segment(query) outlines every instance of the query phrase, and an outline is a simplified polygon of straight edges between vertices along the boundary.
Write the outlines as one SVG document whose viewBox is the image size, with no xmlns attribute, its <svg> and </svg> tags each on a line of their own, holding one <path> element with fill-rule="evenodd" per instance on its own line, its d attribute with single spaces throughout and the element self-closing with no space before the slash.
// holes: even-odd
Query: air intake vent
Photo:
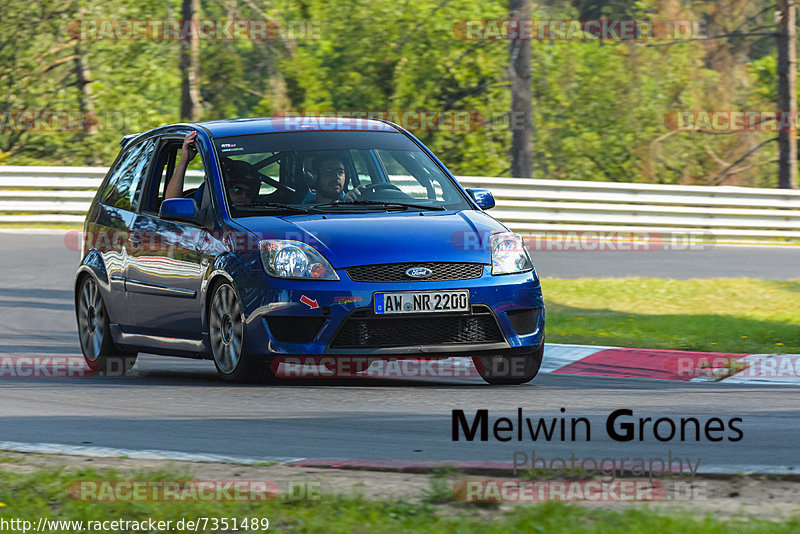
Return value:
<svg viewBox="0 0 800 534">
<path fill-rule="evenodd" d="M 539 309 L 535 308 L 536 309 L 528 309 L 508 311 L 507 314 L 512 325 L 515 331 L 518 335 L 525 335 L 534 332 L 538 323 Z"/>
<path fill-rule="evenodd" d="M 494 343 L 505 340 L 491 311 L 485 307 L 474 306 L 472 313 L 463 315 L 396 317 L 377 316 L 367 310 L 357 310 L 346 319 L 331 344 L 331 348 L 364 348 L 393 347 L 423 345 Z"/>
<path fill-rule="evenodd" d="M 279 342 L 296 343 L 310 343 L 314 339 L 326 320 L 325 318 L 318 318 L 298 316 L 268 316 L 266 320 L 270 332 L 275 340 Z"/>
</svg>

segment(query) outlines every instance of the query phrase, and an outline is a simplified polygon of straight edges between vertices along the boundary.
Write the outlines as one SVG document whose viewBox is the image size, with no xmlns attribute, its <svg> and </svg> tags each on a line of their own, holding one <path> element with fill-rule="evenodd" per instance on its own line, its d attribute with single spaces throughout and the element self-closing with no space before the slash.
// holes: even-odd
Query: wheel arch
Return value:
<svg viewBox="0 0 800 534">
<path fill-rule="evenodd" d="M 223 283 L 230 283 L 238 293 L 233 277 L 227 272 L 223 270 L 215 270 L 209 277 L 206 283 L 203 298 L 203 328 L 206 333 L 208 330 L 208 312 L 214 291 Z"/>
<path fill-rule="evenodd" d="M 95 250 L 91 250 L 86 254 L 77 271 L 73 281 L 73 296 L 75 309 L 77 314 L 78 294 L 79 288 L 85 278 L 90 276 L 94 279 L 101 291 L 101 296 L 105 299 L 108 295 L 110 288 L 109 278 L 107 273 L 105 264 L 99 252 Z"/>
</svg>

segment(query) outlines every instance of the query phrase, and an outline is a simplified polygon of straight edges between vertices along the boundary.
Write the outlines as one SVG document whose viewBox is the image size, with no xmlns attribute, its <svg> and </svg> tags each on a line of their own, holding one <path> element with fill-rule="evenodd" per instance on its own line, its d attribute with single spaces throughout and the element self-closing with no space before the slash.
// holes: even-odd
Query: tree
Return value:
<svg viewBox="0 0 800 534">
<path fill-rule="evenodd" d="M 532 176 L 533 169 L 532 140 L 533 134 L 532 111 L 531 76 L 531 41 L 523 38 L 510 41 L 509 50 L 509 75 L 511 83 L 511 117 L 510 124 L 512 131 L 512 138 L 510 151 L 511 159 L 511 176 L 527 178 Z M 529 0 L 509 0 L 509 19 L 522 21 L 530 19 L 530 7 Z"/>
<path fill-rule="evenodd" d="M 797 114 L 796 71 L 796 8 L 794 0 L 778 0 L 778 24 L 777 31 L 778 53 L 778 110 L 791 115 L 793 123 Z M 778 140 L 779 147 L 778 188 L 798 188 L 798 156 L 796 123 L 791 129 L 784 128 L 780 130 Z"/>
<path fill-rule="evenodd" d="M 181 94 L 181 120 L 193 122 L 199 120 L 202 112 L 200 103 L 199 78 L 199 63 L 200 45 L 198 35 L 193 31 L 188 33 L 188 38 L 182 38 L 180 50 L 180 68 L 182 77 Z M 199 0 L 182 0 L 182 26 L 185 30 L 187 25 L 191 24 L 193 28 L 197 28 L 199 13 Z"/>
</svg>

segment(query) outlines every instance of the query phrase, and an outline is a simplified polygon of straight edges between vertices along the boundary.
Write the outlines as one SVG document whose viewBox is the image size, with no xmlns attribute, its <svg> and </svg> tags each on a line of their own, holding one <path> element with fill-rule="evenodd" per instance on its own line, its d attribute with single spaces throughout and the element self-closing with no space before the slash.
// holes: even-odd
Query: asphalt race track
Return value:
<svg viewBox="0 0 800 534">
<path fill-rule="evenodd" d="M 595 278 L 642 277 L 682 279 L 703 278 L 737 278 L 744 277 L 760 279 L 800 279 L 800 246 L 766 246 L 706 245 L 709 249 L 693 250 L 602 251 L 593 250 L 583 251 L 532 251 L 537 270 L 542 277 L 572 278 L 589 277 Z"/>
<path fill-rule="evenodd" d="M 699 470 L 790 472 L 800 470 L 800 390 L 792 387 L 686 383 L 547 375 L 540 375 L 532 383 L 518 387 L 490 387 L 477 378 L 426 380 L 355 379 L 288 381 L 272 386 L 231 386 L 218 380 L 212 363 L 142 354 L 133 375 L 117 378 L 0 378 L 0 442 L 23 444 L 54 443 L 63 445 L 213 454 L 252 459 L 375 459 L 379 460 L 511 462 L 514 450 L 541 457 L 584 458 L 679 457 L 701 462 Z M 75 324 L 71 286 L 79 253 L 66 247 L 63 234 L 0 233 L 0 356 L 80 355 Z M 699 251 L 615 252 L 535 252 L 536 267 L 542 277 L 659 276 L 679 278 L 744 276 L 782 279 L 799 278 L 800 247 L 717 247 Z M 591 423 L 591 439 L 535 441 L 525 438 L 502 442 L 492 439 L 472 442 L 451 440 L 451 409 L 463 409 L 471 421 L 477 409 L 488 409 L 490 423 L 502 415 L 515 419 L 520 406 L 527 418 L 586 417 Z M 740 418 L 741 441 L 659 441 L 646 430 L 643 441 L 615 442 L 608 437 L 604 423 L 611 411 L 629 407 L 636 417 L 694 417 L 700 420 Z"/>
</svg>

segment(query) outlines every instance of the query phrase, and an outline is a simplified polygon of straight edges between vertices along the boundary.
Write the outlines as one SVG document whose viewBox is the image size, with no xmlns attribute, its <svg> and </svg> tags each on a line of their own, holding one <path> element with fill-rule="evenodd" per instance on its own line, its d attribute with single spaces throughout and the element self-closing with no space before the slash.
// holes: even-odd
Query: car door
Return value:
<svg viewBox="0 0 800 534">
<path fill-rule="evenodd" d="M 111 320 L 115 323 L 125 325 L 131 321 L 125 285 L 125 275 L 128 253 L 130 249 L 130 230 L 135 220 L 135 211 L 137 207 L 145 170 L 157 141 L 151 138 L 137 143 L 125 148 L 117 160 L 100 198 L 97 213 L 90 223 L 88 236 L 92 241 L 91 245 L 102 257 L 109 280 L 109 293 L 105 299 Z"/>
<path fill-rule="evenodd" d="M 158 212 L 168 180 L 173 171 L 185 132 L 162 136 L 154 156 L 150 177 L 145 187 L 142 202 L 132 227 L 132 237 L 138 244 L 128 253 L 128 266 L 126 272 L 126 285 L 131 311 L 135 316 L 135 332 L 153 336 L 199 340 L 201 336 L 201 287 L 208 260 L 202 253 L 209 245 L 210 232 L 198 221 L 193 223 L 166 220 L 159 217 Z M 204 171 L 189 167 L 184 183 L 184 196 L 190 196 L 204 181 Z M 198 207 L 203 213 L 210 209 L 210 188 L 205 184 Z M 202 163 L 202 156 L 197 155 L 198 163 Z"/>
</svg>

